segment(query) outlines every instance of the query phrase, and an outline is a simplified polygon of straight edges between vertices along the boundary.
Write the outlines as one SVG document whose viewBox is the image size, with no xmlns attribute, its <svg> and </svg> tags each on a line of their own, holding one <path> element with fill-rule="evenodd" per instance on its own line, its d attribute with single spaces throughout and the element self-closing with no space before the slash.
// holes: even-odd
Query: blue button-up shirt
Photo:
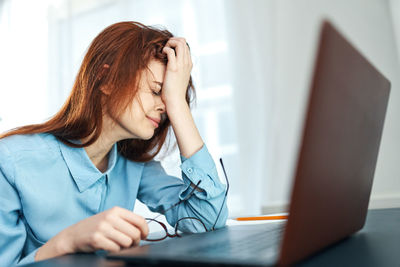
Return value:
<svg viewBox="0 0 400 267">
<path fill-rule="evenodd" d="M 16 135 L 0 139 L 0 266 L 7 266 L 32 262 L 38 248 L 62 230 L 90 216 L 116 206 L 133 210 L 136 198 L 147 205 L 151 211 L 158 212 L 165 210 L 186 196 L 191 190 L 190 183 L 196 184 L 201 179 L 199 187 L 205 191 L 196 191 L 192 197 L 165 214 L 168 222 L 172 225 L 180 218 L 188 216 L 198 217 L 206 224 L 207 228 L 211 228 L 222 205 L 226 188 L 219 180 L 215 164 L 205 146 L 189 158 L 181 157 L 182 179 L 167 175 L 159 162 L 154 160 L 146 163 L 133 162 L 120 155 L 115 144 L 110 150 L 108 168 L 104 173 L 100 172 L 91 161 L 83 148 L 73 148 L 66 145 L 50 134 L 35 134 L 33 135 Z M 216 228 L 224 226 L 228 213 L 225 203 Z"/>
</svg>

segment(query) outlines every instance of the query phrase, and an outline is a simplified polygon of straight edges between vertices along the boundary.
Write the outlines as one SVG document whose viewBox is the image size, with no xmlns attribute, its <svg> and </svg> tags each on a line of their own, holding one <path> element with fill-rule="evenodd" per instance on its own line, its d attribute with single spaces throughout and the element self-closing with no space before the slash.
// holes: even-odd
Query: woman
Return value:
<svg viewBox="0 0 400 267">
<path fill-rule="evenodd" d="M 170 32 L 146 26 L 136 22 L 121 22 L 108 27 L 95 38 L 87 51 L 68 100 L 54 117 L 42 124 L 24 126 L 3 134 L 0 140 L 0 262 L 5 265 L 20 264 L 80 251 L 89 252 L 98 250 L 117 251 L 137 244 L 148 235 L 148 226 L 144 218 L 132 212 L 136 198 L 146 204 L 152 211 L 165 213 L 168 222 L 173 225 L 183 217 L 195 217 L 201 220 L 208 229 L 221 227 L 225 224 L 228 213 L 224 199 L 225 186 L 219 182 L 215 165 L 204 144 L 194 123 L 189 107 L 190 97 L 194 90 L 190 76 L 192 65 L 189 47 L 183 38 L 175 38 Z M 182 159 L 182 180 L 166 174 L 159 162 L 152 160 L 164 144 L 170 124 L 174 132 Z M 174 208 L 168 209 L 193 191 L 194 195 Z M 186 229 L 194 232 L 198 230 L 186 224 Z"/>
</svg>

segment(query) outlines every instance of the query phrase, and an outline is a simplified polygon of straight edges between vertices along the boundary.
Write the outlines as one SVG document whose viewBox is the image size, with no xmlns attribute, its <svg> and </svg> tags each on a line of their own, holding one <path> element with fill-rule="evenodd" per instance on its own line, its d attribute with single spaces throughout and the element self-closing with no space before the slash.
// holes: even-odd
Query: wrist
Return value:
<svg viewBox="0 0 400 267">
<path fill-rule="evenodd" d="M 163 100 L 165 104 L 167 107 L 167 109 L 169 104 L 169 106 L 180 105 L 188 105 L 188 102 L 187 104 L 185 96 L 178 97 L 176 96 L 174 97 L 167 97 Z"/>
<path fill-rule="evenodd" d="M 167 113 L 170 118 L 174 116 L 176 114 L 182 114 L 182 112 L 186 112 L 189 111 L 190 113 L 190 108 L 186 100 L 178 100 L 176 101 L 171 101 L 167 103 L 165 103 Z"/>
<path fill-rule="evenodd" d="M 70 237 L 72 236 L 67 232 L 68 230 L 68 228 L 62 231 L 57 235 L 54 238 L 55 247 L 57 254 L 61 255 L 73 253 L 76 251 L 73 244 L 73 241 Z"/>
<path fill-rule="evenodd" d="M 73 252 L 72 247 L 68 245 L 68 241 L 64 236 L 64 235 L 62 231 L 61 233 L 52 238 L 41 247 L 38 249 L 35 255 L 34 259 L 35 261 L 39 261 L 59 256 L 71 253 Z"/>
</svg>

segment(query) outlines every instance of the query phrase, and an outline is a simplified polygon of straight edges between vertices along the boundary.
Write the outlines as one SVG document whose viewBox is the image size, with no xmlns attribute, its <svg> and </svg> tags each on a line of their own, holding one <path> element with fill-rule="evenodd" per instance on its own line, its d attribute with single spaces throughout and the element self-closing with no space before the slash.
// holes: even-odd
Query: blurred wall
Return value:
<svg viewBox="0 0 400 267">
<path fill-rule="evenodd" d="M 399 76 L 400 72 L 394 32 L 399 33 L 399 1 L 373 0 L 299 0 L 295 1 L 283 0 L 276 1 L 275 40 L 276 56 L 274 88 L 276 91 L 274 109 L 274 121 L 270 128 L 273 132 L 272 139 L 269 143 L 274 147 L 268 147 L 276 160 L 271 164 L 272 169 L 268 170 L 268 178 L 264 182 L 268 192 L 263 195 L 263 206 L 281 206 L 287 204 L 294 168 L 295 158 L 299 144 L 299 135 L 303 121 L 306 100 L 312 74 L 320 23 L 323 18 L 328 18 L 392 83 L 391 92 L 376 170 L 370 204 L 370 208 L 400 207 L 400 166 L 399 162 L 400 140 L 400 83 Z M 392 26 L 392 20 L 397 23 Z"/>
</svg>

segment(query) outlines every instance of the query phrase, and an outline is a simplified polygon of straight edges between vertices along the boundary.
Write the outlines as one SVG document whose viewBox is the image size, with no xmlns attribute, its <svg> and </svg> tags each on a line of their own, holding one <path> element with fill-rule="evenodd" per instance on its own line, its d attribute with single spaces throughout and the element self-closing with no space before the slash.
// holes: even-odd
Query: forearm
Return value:
<svg viewBox="0 0 400 267">
<path fill-rule="evenodd" d="M 168 116 L 171 122 L 177 141 L 180 152 L 184 157 L 188 158 L 198 151 L 204 144 L 199 132 L 196 126 L 193 118 L 188 104 L 184 101 L 180 101 L 180 102 L 167 105 L 167 110 Z"/>
</svg>

